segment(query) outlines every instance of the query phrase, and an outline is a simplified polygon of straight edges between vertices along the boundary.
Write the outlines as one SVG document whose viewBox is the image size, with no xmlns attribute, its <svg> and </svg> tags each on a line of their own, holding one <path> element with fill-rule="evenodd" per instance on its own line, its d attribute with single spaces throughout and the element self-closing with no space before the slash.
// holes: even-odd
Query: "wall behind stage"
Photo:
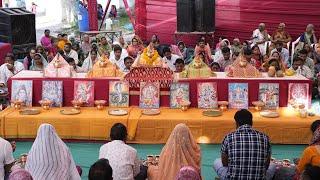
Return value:
<svg viewBox="0 0 320 180">
<path fill-rule="evenodd" d="M 289 33 L 290 33 L 294 40 L 305 30 L 306 25 L 310 23 L 314 24 L 317 37 L 320 37 L 320 0 L 246 0 L 216 0 L 216 24 L 215 43 L 219 36 L 224 36 L 230 39 L 238 36 L 242 41 L 250 38 L 253 30 L 257 28 L 258 24 L 262 22 L 266 23 L 267 29 L 270 35 L 274 31 L 280 22 L 285 22 Z M 153 34 L 158 34 L 161 42 L 169 44 L 174 43 L 174 33 L 176 30 L 176 0 L 135 0 L 136 17 L 136 33 L 148 41 Z M 194 39 L 183 39 L 189 44 L 194 44 Z"/>
</svg>

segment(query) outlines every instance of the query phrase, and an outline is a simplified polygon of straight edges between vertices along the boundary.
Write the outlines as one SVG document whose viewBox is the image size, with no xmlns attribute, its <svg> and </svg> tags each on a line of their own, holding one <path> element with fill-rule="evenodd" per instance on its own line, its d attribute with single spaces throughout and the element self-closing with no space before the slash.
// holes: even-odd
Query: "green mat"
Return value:
<svg viewBox="0 0 320 180">
<path fill-rule="evenodd" d="M 76 164 L 81 166 L 83 170 L 82 178 L 83 180 L 87 179 L 89 169 L 92 164 L 97 160 L 101 143 L 66 143 L 69 147 L 71 151 Z M 202 167 L 201 167 L 203 179 L 213 179 L 216 175 L 212 168 L 213 161 L 220 156 L 220 145 L 206 144 L 201 144 L 202 158 Z M 278 159 L 292 159 L 300 156 L 302 152 L 305 147 L 304 145 L 272 145 L 272 156 Z M 129 144 L 133 147 L 138 151 L 139 158 L 144 158 L 150 154 L 160 154 L 163 145 L 151 145 L 133 144 Z M 15 157 L 19 157 L 20 154 L 24 153 L 29 151 L 32 145 L 32 142 L 17 142 L 17 148 L 14 154 Z"/>
</svg>

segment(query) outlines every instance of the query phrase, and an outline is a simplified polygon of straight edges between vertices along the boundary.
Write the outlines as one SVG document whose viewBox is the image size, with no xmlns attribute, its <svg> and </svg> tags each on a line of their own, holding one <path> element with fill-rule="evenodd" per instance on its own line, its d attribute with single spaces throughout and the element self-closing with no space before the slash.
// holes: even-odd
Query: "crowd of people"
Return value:
<svg viewBox="0 0 320 180">
<path fill-rule="evenodd" d="M 298 73 L 314 81 L 314 95 L 318 96 L 318 74 L 320 70 L 320 42 L 317 42 L 313 25 L 309 24 L 304 32 L 299 38 L 299 42 L 296 47 L 292 58 L 288 46 L 292 40 L 290 34 L 286 31 L 284 23 L 280 23 L 279 26 L 272 35 L 268 34 L 265 24 L 261 23 L 257 29 L 253 31 L 252 38 L 248 41 L 241 42 L 238 38 L 233 39 L 231 44 L 228 39 L 221 37 L 215 48 L 211 48 L 204 37 L 200 38 L 195 47 L 187 47 L 184 42 L 180 42 L 176 45 L 167 45 L 161 44 L 157 35 L 152 35 L 150 42 L 143 42 L 138 36 L 134 36 L 130 42 L 126 42 L 122 36 L 111 44 L 104 36 L 92 38 L 85 34 L 79 43 L 74 38 L 65 34 L 59 34 L 55 37 L 51 36 L 50 30 L 45 30 L 44 34 L 38 46 L 30 49 L 28 54 L 21 62 L 17 61 L 12 54 L 8 54 L 5 59 L 5 64 L 0 67 L 0 84 L 5 85 L 7 80 L 12 76 L 22 70 L 42 71 L 54 58 L 57 53 L 61 54 L 71 67 L 75 73 L 87 73 L 91 71 L 95 71 L 94 65 L 101 59 L 108 63 L 108 68 L 112 70 L 117 69 L 120 73 L 109 73 L 109 76 L 120 76 L 129 72 L 132 67 L 141 66 L 160 66 L 172 70 L 182 78 L 207 77 L 212 76 L 213 72 L 224 72 L 231 76 L 235 76 L 238 68 L 242 67 L 244 61 L 249 64 L 246 67 L 247 75 L 253 72 L 252 76 L 259 74 L 259 72 L 267 72 L 271 66 L 280 74 L 290 70 L 291 74 Z"/>
<path fill-rule="evenodd" d="M 175 126 L 161 152 L 157 165 L 147 165 L 140 160 L 136 149 L 126 144 L 127 134 L 127 129 L 122 123 L 115 123 L 110 131 L 110 135 L 111 141 L 101 146 L 100 149 L 98 159 L 90 168 L 88 178 L 90 180 L 134 180 L 140 180 L 148 178 L 150 180 L 201 180 L 201 161 L 202 157 L 200 148 L 187 125 L 182 123 Z M 243 109 L 236 112 L 234 116 L 236 130 L 225 136 L 221 146 L 221 158 L 216 159 L 213 163 L 213 169 L 217 174 L 220 179 L 287 179 L 293 177 L 292 179 L 310 180 L 317 180 L 320 176 L 320 120 L 314 121 L 311 126 L 313 137 L 309 145 L 303 152 L 300 159 L 296 160 L 296 167 L 293 174 L 281 174 L 281 169 L 273 162 L 271 154 L 271 145 L 269 137 L 263 133 L 258 131 L 253 128 L 253 115 L 247 110 Z M 30 150 L 26 156 L 26 163 L 22 166 L 17 164 L 12 154 L 16 147 L 0 137 L 0 180 L 5 177 L 9 180 L 24 180 L 57 179 L 76 180 L 81 178 L 82 170 L 75 162 L 66 144 L 60 139 L 52 125 L 48 124 L 41 124 L 38 130 L 36 138 Z"/>
</svg>

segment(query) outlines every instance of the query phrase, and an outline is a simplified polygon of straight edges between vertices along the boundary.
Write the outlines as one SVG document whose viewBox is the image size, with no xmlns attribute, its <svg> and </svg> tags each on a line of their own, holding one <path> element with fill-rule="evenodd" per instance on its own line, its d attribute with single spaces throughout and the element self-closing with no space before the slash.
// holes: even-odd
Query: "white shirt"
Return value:
<svg viewBox="0 0 320 180">
<path fill-rule="evenodd" d="M 9 78 L 13 76 L 19 72 L 23 70 L 24 70 L 24 66 L 21 62 L 15 61 L 14 64 L 14 70 L 12 73 L 7 67 L 7 63 L 4 64 L 0 66 L 0 83 L 2 83 L 6 85 L 7 82 Z"/>
<path fill-rule="evenodd" d="M 10 164 L 15 161 L 14 160 L 12 153 L 12 147 L 10 143 L 4 139 L 0 137 L 0 180 L 3 180 L 4 178 L 5 171 L 4 170 L 4 165 Z"/>
<path fill-rule="evenodd" d="M 70 58 L 73 58 L 74 59 L 76 64 L 78 64 L 79 61 L 77 52 L 75 50 L 71 49 L 71 51 L 69 53 L 65 52 L 65 55 Z"/>
<path fill-rule="evenodd" d="M 113 180 L 134 180 L 134 178 L 140 171 L 140 164 L 138 159 L 137 152 L 135 149 L 130 146 L 126 145 L 123 141 L 118 140 L 114 140 L 110 142 L 103 145 L 100 149 L 99 155 L 99 159 L 103 158 L 108 159 L 113 171 Z"/>
<path fill-rule="evenodd" d="M 170 69 L 170 70 L 174 71 L 176 70 L 175 65 L 176 60 L 182 57 L 179 56 L 174 54 L 171 54 L 171 59 L 169 60 L 170 59 L 166 59 L 168 58 L 164 56 L 163 59 L 164 64 L 168 66 Z"/>
<path fill-rule="evenodd" d="M 120 70 L 121 71 L 123 72 L 125 68 L 124 59 L 125 58 L 128 56 L 128 53 L 126 49 L 122 49 L 122 52 L 119 60 L 116 60 L 115 55 L 113 50 L 110 54 L 110 55 L 109 59 L 111 63 L 115 64 Z"/>
</svg>

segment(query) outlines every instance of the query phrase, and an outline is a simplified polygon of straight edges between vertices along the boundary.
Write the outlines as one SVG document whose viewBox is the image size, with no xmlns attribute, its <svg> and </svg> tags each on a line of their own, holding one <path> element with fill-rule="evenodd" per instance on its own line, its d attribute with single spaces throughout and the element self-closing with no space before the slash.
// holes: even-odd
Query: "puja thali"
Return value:
<svg viewBox="0 0 320 180">
<path fill-rule="evenodd" d="M 205 110 L 207 111 L 203 111 L 202 114 L 205 116 L 211 117 L 215 117 L 222 116 L 222 112 L 218 110 Z"/>
<path fill-rule="evenodd" d="M 158 109 L 144 109 L 143 111 L 142 109 L 142 114 L 145 115 L 151 116 L 158 115 L 160 114 L 160 110 Z"/>
<path fill-rule="evenodd" d="M 262 117 L 272 118 L 276 118 L 280 116 L 278 112 L 274 111 L 266 110 L 265 111 L 261 111 L 260 114 Z"/>
<path fill-rule="evenodd" d="M 128 114 L 128 111 L 123 109 L 112 109 L 114 110 L 109 110 L 108 113 L 109 115 L 118 116 L 123 116 Z"/>
<path fill-rule="evenodd" d="M 41 113 L 41 111 L 37 109 L 22 109 L 24 110 L 20 110 L 19 113 L 21 115 L 36 115 Z"/>
<path fill-rule="evenodd" d="M 66 115 L 76 115 L 81 113 L 81 111 L 77 109 L 71 108 L 73 109 L 62 109 L 60 112 L 61 114 Z"/>
</svg>

